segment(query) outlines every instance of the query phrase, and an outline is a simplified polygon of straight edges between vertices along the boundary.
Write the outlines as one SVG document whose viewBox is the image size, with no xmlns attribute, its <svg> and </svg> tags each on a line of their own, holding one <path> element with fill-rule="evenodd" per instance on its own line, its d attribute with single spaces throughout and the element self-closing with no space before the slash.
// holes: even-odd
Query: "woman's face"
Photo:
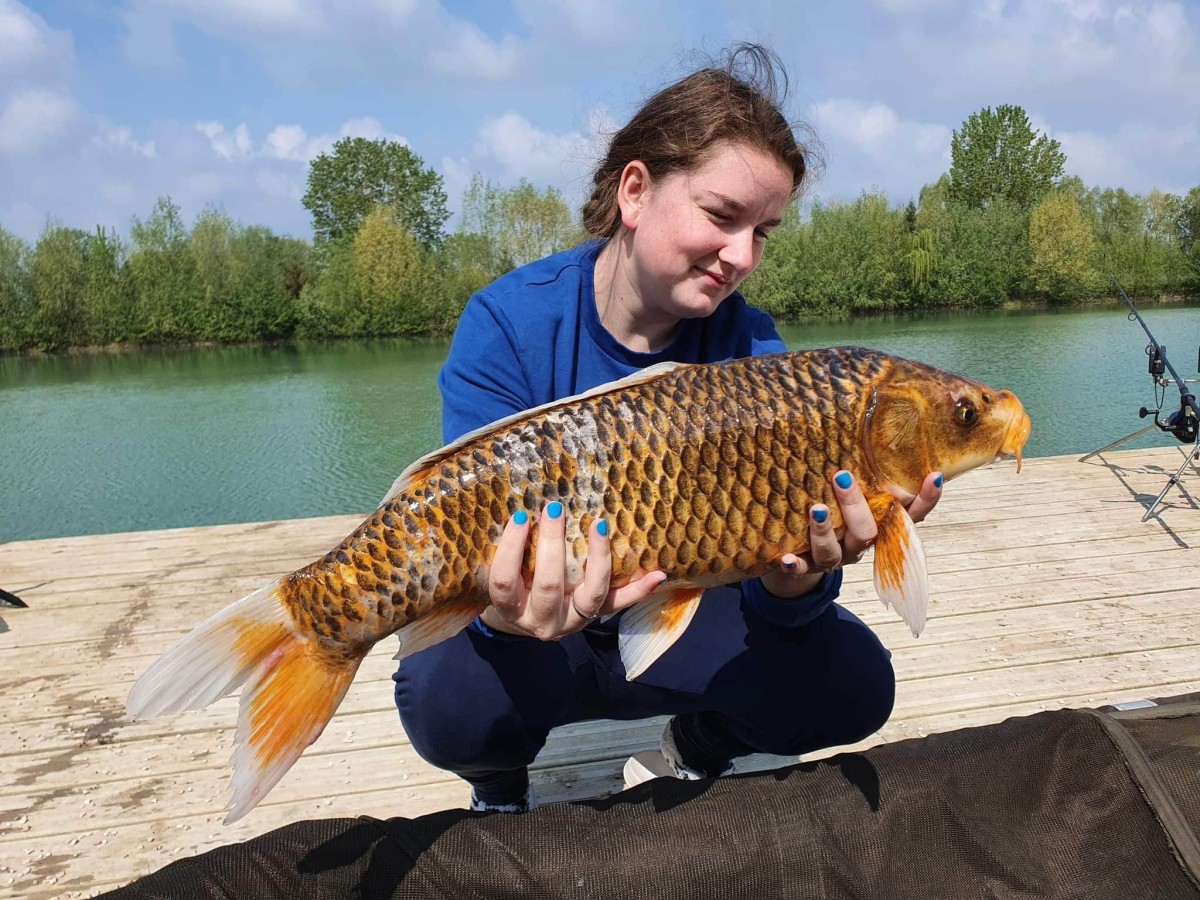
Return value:
<svg viewBox="0 0 1200 900">
<path fill-rule="evenodd" d="M 622 197 L 622 220 L 632 237 L 629 275 L 643 306 L 676 319 L 708 316 L 759 265 L 767 236 L 779 223 L 792 195 L 792 172 L 775 156 L 742 144 L 722 143 L 715 145 L 707 161 L 690 171 L 673 173 L 653 182 L 643 172 L 641 184 L 626 183 Z"/>
</svg>

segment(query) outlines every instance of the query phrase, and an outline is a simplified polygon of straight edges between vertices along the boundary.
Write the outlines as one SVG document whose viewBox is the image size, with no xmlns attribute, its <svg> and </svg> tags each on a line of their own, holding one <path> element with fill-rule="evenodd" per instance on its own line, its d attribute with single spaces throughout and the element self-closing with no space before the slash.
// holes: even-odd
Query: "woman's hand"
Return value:
<svg viewBox="0 0 1200 900">
<path fill-rule="evenodd" d="M 663 582 L 664 573 L 655 571 L 619 588 L 610 590 L 611 552 L 607 521 L 597 519 L 588 532 L 588 551 L 583 578 L 578 584 L 568 584 L 566 572 L 565 518 L 563 505 L 555 501 L 546 505 L 541 514 L 535 566 L 532 578 L 527 582 L 521 570 L 530 529 L 528 514 L 522 509 L 510 519 L 498 544 L 489 575 L 490 607 L 481 615 L 485 625 L 495 630 L 553 640 L 580 630 L 599 616 L 615 613 L 645 598 Z"/>
<path fill-rule="evenodd" d="M 800 596 L 814 589 L 827 571 L 858 562 L 873 543 L 878 534 L 877 525 L 857 481 L 850 473 L 843 470 L 833 477 L 834 493 L 846 527 L 840 541 L 834 532 L 827 505 L 817 503 L 810 509 L 809 550 L 802 554 L 785 554 L 781 561 L 781 568 L 762 575 L 763 586 L 774 596 L 784 598 Z M 930 473 L 925 479 L 917 495 L 906 508 L 913 522 L 920 522 L 932 511 L 940 498 L 943 480 L 940 473 Z"/>
</svg>

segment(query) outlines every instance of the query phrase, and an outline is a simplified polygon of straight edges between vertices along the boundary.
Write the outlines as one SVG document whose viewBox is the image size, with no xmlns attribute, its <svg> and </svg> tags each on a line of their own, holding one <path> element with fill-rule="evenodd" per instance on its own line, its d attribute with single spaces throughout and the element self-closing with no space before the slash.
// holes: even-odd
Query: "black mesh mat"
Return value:
<svg viewBox="0 0 1200 900">
<path fill-rule="evenodd" d="M 635 898 L 871 898 L 1083 898 L 1101 900 L 1200 898 L 1200 702 L 1180 700 L 1132 714 L 1061 710 L 875 748 L 764 774 L 690 783 L 662 778 L 605 800 L 551 805 L 521 816 L 452 810 L 415 819 L 337 819 L 300 822 L 250 840 L 177 862 L 105 896 L 113 898 Z"/>
</svg>

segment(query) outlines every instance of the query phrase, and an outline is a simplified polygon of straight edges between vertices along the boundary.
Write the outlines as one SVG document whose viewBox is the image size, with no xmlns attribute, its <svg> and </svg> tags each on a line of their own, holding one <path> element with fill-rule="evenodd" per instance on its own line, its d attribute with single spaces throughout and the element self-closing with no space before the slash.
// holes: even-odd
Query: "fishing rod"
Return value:
<svg viewBox="0 0 1200 900">
<path fill-rule="evenodd" d="M 1169 433 L 1182 443 L 1197 443 L 1200 410 L 1195 397 L 1188 388 L 1188 380 L 1182 379 L 1168 360 L 1165 346 L 1159 343 L 1138 311 L 1135 305 L 1112 274 L 1107 274 L 1130 311 L 1129 319 L 1137 319 L 1150 341 L 1146 348 L 1149 375 L 1153 378 L 1156 389 L 1157 408 L 1152 411 L 1143 406 L 1139 411 L 1139 417 L 1154 416 L 1153 424 L 1107 445 L 1080 458 L 1083 461 L 1156 429 Z M 1187 468 L 1194 460 L 1200 458 L 1200 447 L 1187 453 L 1182 465 L 1168 480 L 1163 489 L 1149 506 L 1142 518 L 1142 522 L 1149 520 L 1171 487 L 1177 484 Z M 1165 419 L 1160 419 L 1166 388 L 1173 381 L 1178 386 L 1181 396 L 1181 407 Z M 1169 370 L 1171 379 L 1164 377 Z M 1200 353 L 1197 365 L 1200 372 Z"/>
<path fill-rule="evenodd" d="M 1200 409 L 1195 396 L 1188 388 L 1188 381 L 1180 377 L 1167 357 L 1166 347 L 1158 342 L 1133 302 L 1112 274 L 1108 273 L 1114 286 L 1130 310 L 1130 319 L 1135 319 L 1142 327 L 1150 341 L 1146 348 L 1149 374 L 1155 379 L 1156 385 L 1164 388 L 1173 381 L 1181 392 L 1181 405 L 1179 410 L 1171 415 L 1165 422 L 1156 422 L 1159 428 L 1172 434 L 1182 443 L 1196 443 L 1198 430 L 1197 424 L 1200 419 Z M 1151 413 L 1143 407 L 1139 414 L 1143 417 Z M 1165 371 L 1170 371 L 1171 379 L 1164 378 Z M 1198 356 L 1198 370 L 1200 370 L 1200 356 Z"/>
</svg>

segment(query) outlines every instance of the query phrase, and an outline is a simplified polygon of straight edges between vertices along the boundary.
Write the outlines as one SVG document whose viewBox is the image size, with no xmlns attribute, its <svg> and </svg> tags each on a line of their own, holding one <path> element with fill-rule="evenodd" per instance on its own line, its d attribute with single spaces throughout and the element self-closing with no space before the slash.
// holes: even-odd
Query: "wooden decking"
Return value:
<svg viewBox="0 0 1200 900">
<path fill-rule="evenodd" d="M 465 783 L 423 763 L 404 739 L 392 701 L 390 641 L 371 655 L 330 727 L 258 809 L 234 826 L 221 826 L 236 700 L 228 697 L 206 710 L 150 721 L 131 721 L 123 706 L 133 679 L 163 650 L 199 620 L 271 578 L 301 565 L 336 543 L 360 520 L 356 516 L 0 544 L 0 586 L 24 597 L 29 610 L 0 610 L 0 670 L 4 678 L 0 734 L 0 897 L 91 896 L 187 855 L 309 817 L 415 815 L 466 804 Z M 1190 465 L 1157 517 L 1143 524 L 1141 514 L 1184 460 L 1188 448 L 1115 452 L 1083 463 L 1064 457 L 1029 460 L 1018 477 L 1011 461 L 953 482 L 936 514 L 921 529 L 929 558 L 933 604 L 926 634 L 917 640 L 874 599 L 868 564 L 849 570 L 843 602 L 873 625 L 892 651 L 900 682 L 894 718 L 875 740 L 892 741 L 1064 706 L 1089 705 L 1200 690 L 1200 469 Z M 635 723 L 594 722 L 556 731 L 538 763 L 534 784 L 544 803 L 618 791 L 620 766 L 629 754 L 656 744 L 662 721 Z"/>
</svg>

